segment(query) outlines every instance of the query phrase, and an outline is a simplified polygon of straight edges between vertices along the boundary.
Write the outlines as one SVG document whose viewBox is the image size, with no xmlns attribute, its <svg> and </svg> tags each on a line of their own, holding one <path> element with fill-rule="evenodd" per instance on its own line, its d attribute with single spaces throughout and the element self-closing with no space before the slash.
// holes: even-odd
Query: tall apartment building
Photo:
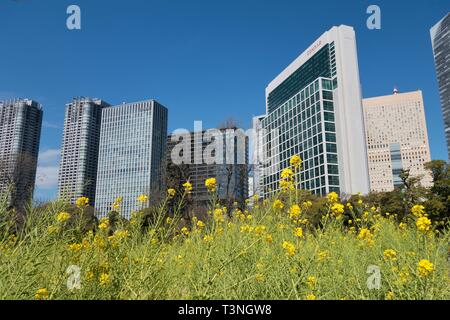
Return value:
<svg viewBox="0 0 450 320">
<path fill-rule="evenodd" d="M 132 212 L 139 209 L 138 196 L 142 194 L 150 195 L 153 191 L 160 190 L 163 186 L 162 173 L 167 141 L 167 130 L 168 112 L 166 108 L 153 99 L 141 102 L 131 103 L 111 107 L 103 108 L 102 115 L 96 191 L 95 206 L 100 216 L 105 216 L 111 209 L 112 203 L 119 197 L 123 197 L 120 214 L 126 218 L 130 218 Z"/>
<path fill-rule="evenodd" d="M 422 184 L 427 187 L 431 185 L 431 175 L 424 169 L 424 164 L 431 161 L 425 113 L 422 92 L 418 91 L 398 94 L 395 90 L 393 95 L 364 99 L 363 104 L 366 134 L 367 144 L 370 182 L 372 191 L 380 192 L 391 191 L 402 184 L 400 177 L 401 170 L 410 170 L 411 176 L 423 176 Z"/>
<path fill-rule="evenodd" d="M 32 199 L 35 184 L 42 120 L 43 112 L 41 106 L 37 102 L 26 99 L 19 99 L 17 100 L 0 102 L 0 194 L 7 193 L 9 205 L 17 207 Z"/>
<path fill-rule="evenodd" d="M 96 185 L 98 154 L 100 135 L 101 120 L 103 108 L 108 107 L 109 104 L 99 99 L 83 98 L 74 98 L 72 102 L 66 105 L 64 127 L 58 183 L 58 191 L 59 197 L 73 203 L 80 197 L 84 196 L 89 198 L 90 205 L 94 205 Z"/>
<path fill-rule="evenodd" d="M 267 115 L 262 121 L 262 127 L 265 131 L 262 140 L 265 164 L 260 180 L 263 196 L 267 196 L 272 192 L 279 189 L 280 171 L 289 165 L 289 159 L 297 154 L 303 158 L 303 169 L 299 176 L 301 188 L 310 190 L 315 194 L 324 195 L 332 191 L 344 194 L 367 193 L 369 189 L 369 181 L 365 135 L 363 123 L 362 103 L 355 33 L 351 26 L 339 26 L 328 30 L 271 82 L 266 89 L 266 109 Z"/>
<path fill-rule="evenodd" d="M 216 133 L 220 134 L 220 138 L 221 142 L 217 144 L 217 149 L 211 152 L 214 159 L 207 159 L 206 154 L 209 154 L 207 149 L 212 146 L 207 131 L 203 131 L 195 133 L 184 132 L 183 134 L 174 134 L 168 137 L 168 148 L 167 153 L 168 175 L 173 176 L 174 166 L 183 171 L 181 175 L 183 180 L 189 180 L 193 186 L 192 195 L 193 204 L 198 208 L 206 208 L 210 199 L 210 195 L 205 185 L 205 180 L 209 178 L 216 178 L 217 182 L 217 195 L 220 200 L 242 203 L 247 199 L 249 190 L 248 183 L 248 171 L 249 167 L 248 162 L 248 137 L 241 131 L 230 129 L 227 135 L 227 129 L 217 129 Z M 173 159 L 185 156 L 181 165 Z M 185 181 L 171 181 L 180 186 Z M 220 149 L 224 152 L 219 156 Z M 216 154 L 220 157 L 215 158 Z M 186 146 L 182 151 L 180 149 Z"/>
<path fill-rule="evenodd" d="M 431 35 L 433 49 L 437 75 L 440 92 L 441 106 L 444 119 L 444 125 L 448 151 L 448 156 L 450 160 L 450 12 L 445 17 L 434 26 L 430 31 Z"/>
</svg>

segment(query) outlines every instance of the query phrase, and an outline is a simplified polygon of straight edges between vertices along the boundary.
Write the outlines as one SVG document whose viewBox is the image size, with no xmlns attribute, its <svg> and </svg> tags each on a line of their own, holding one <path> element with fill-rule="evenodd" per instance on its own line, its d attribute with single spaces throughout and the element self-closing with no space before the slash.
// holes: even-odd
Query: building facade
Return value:
<svg viewBox="0 0 450 320">
<path fill-rule="evenodd" d="M 59 197 L 73 204 L 77 198 L 84 196 L 88 198 L 91 205 L 94 205 L 96 185 L 97 169 L 99 146 L 102 110 L 110 105 L 100 99 L 80 98 L 74 98 L 72 102 L 66 105 L 63 137 L 61 153 L 61 158 L 58 181 L 58 193 Z"/>
<path fill-rule="evenodd" d="M 167 163 L 168 177 L 173 176 L 173 170 L 183 171 L 176 177 L 181 177 L 182 181 L 172 181 L 173 186 L 182 184 L 188 179 L 193 186 L 192 195 L 192 200 L 196 208 L 206 208 L 211 198 L 205 185 L 205 180 L 209 178 L 215 178 L 217 182 L 217 196 L 219 200 L 230 202 L 237 202 L 243 204 L 248 197 L 249 189 L 249 177 L 248 152 L 249 140 L 245 133 L 239 130 L 231 129 L 219 129 L 211 131 L 205 131 L 194 133 L 189 132 L 175 133 L 168 137 Z M 222 141 L 213 148 L 211 142 L 211 136 Z"/>
<path fill-rule="evenodd" d="M 431 175 L 424 169 L 424 164 L 431 161 L 423 98 L 421 91 L 402 93 L 395 91 L 393 95 L 370 98 L 363 100 L 364 117 L 365 123 L 368 154 L 369 171 L 371 190 L 377 192 L 384 192 L 391 191 L 402 184 L 400 177 L 401 170 L 410 170 L 411 176 L 423 176 L 422 183 L 426 187 L 431 186 Z"/>
<path fill-rule="evenodd" d="M 303 160 L 303 167 L 298 177 L 301 188 L 311 190 L 314 194 L 323 195 L 332 192 L 344 194 L 367 193 L 369 189 L 369 182 L 365 136 L 363 121 L 362 105 L 355 33 L 352 27 L 340 26 L 327 31 L 270 83 L 266 89 L 266 108 L 267 116 L 262 120 L 264 164 L 260 180 L 260 186 L 264 197 L 279 189 L 280 171 L 289 166 L 289 159 L 294 155 L 300 155 Z"/>
<path fill-rule="evenodd" d="M 256 196 L 261 196 L 263 193 L 261 189 L 261 178 L 262 170 L 264 166 L 263 158 L 263 145 L 262 141 L 264 136 L 262 128 L 262 122 L 266 115 L 261 115 L 252 118 L 252 132 L 253 136 L 251 140 L 251 157 L 252 161 L 251 166 L 251 180 L 252 178 L 251 187 L 251 191 L 249 188 L 249 196 L 258 195 Z"/>
<path fill-rule="evenodd" d="M 111 207 L 116 198 L 121 197 L 123 199 L 120 210 L 121 215 L 129 219 L 132 213 L 140 208 L 137 198 L 142 194 L 148 195 L 163 188 L 164 184 L 162 179 L 164 158 L 167 141 L 167 130 L 168 112 L 166 108 L 153 99 L 145 101 L 104 108 L 102 114 L 97 179 L 95 205 L 97 211 L 100 216 L 104 216 L 111 211 Z"/>
<path fill-rule="evenodd" d="M 8 201 L 9 205 L 17 207 L 24 204 L 32 199 L 35 183 L 41 131 L 43 111 L 39 103 L 26 99 L 19 99 L 11 101 L 0 102 L 0 194 L 6 193 L 8 197 Z"/>
<path fill-rule="evenodd" d="M 438 82 L 440 91 L 441 106 L 444 119 L 444 126 L 447 144 L 448 154 L 450 160 L 450 13 L 449 13 L 430 30 L 435 62 Z"/>
</svg>

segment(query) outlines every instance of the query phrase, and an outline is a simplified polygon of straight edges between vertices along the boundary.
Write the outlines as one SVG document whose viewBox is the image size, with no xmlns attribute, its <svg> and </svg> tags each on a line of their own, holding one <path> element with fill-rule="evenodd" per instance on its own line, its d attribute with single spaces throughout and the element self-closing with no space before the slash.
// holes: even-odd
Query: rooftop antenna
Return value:
<svg viewBox="0 0 450 320">
<path fill-rule="evenodd" d="M 399 91 L 397 87 L 398 86 L 394 86 L 393 94 L 396 95 L 400 92 Z"/>
</svg>

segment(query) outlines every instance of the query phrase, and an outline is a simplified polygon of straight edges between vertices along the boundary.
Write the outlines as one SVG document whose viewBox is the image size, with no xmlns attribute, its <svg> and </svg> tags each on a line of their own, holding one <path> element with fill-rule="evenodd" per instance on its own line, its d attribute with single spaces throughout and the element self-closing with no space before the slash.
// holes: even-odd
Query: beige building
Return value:
<svg viewBox="0 0 450 320">
<path fill-rule="evenodd" d="M 404 170 L 409 170 L 412 176 L 423 175 L 422 186 L 431 186 L 431 177 L 424 168 L 424 164 L 431 161 L 422 91 L 418 91 L 406 93 L 398 93 L 396 89 L 392 95 L 364 99 L 363 104 L 369 167 L 371 190 L 376 192 L 391 191 L 402 184 L 399 174 Z"/>
</svg>

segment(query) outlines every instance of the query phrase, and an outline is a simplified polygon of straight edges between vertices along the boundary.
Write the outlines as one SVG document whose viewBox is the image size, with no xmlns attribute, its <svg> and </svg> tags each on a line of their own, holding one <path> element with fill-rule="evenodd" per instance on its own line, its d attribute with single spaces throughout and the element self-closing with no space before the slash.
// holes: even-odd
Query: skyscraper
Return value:
<svg viewBox="0 0 450 320">
<path fill-rule="evenodd" d="M 91 205 L 94 205 L 96 184 L 98 155 L 102 109 L 110 105 L 100 99 L 80 98 L 74 98 L 72 102 L 66 105 L 64 128 L 58 184 L 58 189 L 59 197 L 64 199 L 72 203 L 79 197 L 83 196 L 88 197 Z"/>
<path fill-rule="evenodd" d="M 266 109 L 267 115 L 262 121 L 261 129 L 265 131 L 262 140 L 265 164 L 260 181 L 261 187 L 265 196 L 279 189 L 280 171 L 289 166 L 289 158 L 297 154 L 303 158 L 303 168 L 299 176 L 301 188 L 310 190 L 314 193 L 323 195 L 332 192 L 352 194 L 359 192 L 365 193 L 369 192 L 369 182 L 359 74 L 355 33 L 352 27 L 340 26 L 327 31 L 270 83 L 266 89 Z"/>
<path fill-rule="evenodd" d="M 423 176 L 422 182 L 423 186 L 431 186 L 431 175 L 425 170 L 424 164 L 431 161 L 422 91 L 403 93 L 396 92 L 392 95 L 364 99 L 363 103 L 368 155 L 369 170 L 371 190 L 379 192 L 395 190 L 394 188 L 403 185 L 399 175 L 404 170 L 410 170 L 411 176 Z"/>
<path fill-rule="evenodd" d="M 117 197 L 122 197 L 121 215 L 129 219 L 132 212 L 139 209 L 137 198 L 142 194 L 150 194 L 163 188 L 162 177 L 164 158 L 167 142 L 167 130 L 168 112 L 166 108 L 153 99 L 145 101 L 104 108 L 102 114 L 97 179 L 95 206 L 100 216 L 104 216 L 111 210 L 111 206 Z"/>
<path fill-rule="evenodd" d="M 444 125 L 448 151 L 448 156 L 450 160 L 450 13 L 449 13 L 431 29 L 431 36 L 438 81 L 440 90 L 441 106 L 444 119 Z"/>
<path fill-rule="evenodd" d="M 0 193 L 7 192 L 9 205 L 17 207 L 22 205 L 32 198 L 35 183 L 42 121 L 43 112 L 41 107 L 37 102 L 26 99 L 20 99 L 12 101 L 0 102 Z"/>
<path fill-rule="evenodd" d="M 211 197 L 205 185 L 205 180 L 209 178 L 216 178 L 217 184 L 217 197 L 224 202 L 228 201 L 232 203 L 237 202 L 243 204 L 248 196 L 248 139 L 245 133 L 229 128 L 227 134 L 227 129 L 216 129 L 215 131 L 222 141 L 218 145 L 223 146 L 223 154 L 218 157 L 224 161 L 217 160 L 209 161 L 204 158 L 211 142 L 208 138 L 208 131 L 203 131 L 195 133 L 174 134 L 168 137 L 167 163 L 168 165 L 168 176 L 184 176 L 182 181 L 169 181 L 181 186 L 188 179 L 193 186 L 192 195 L 192 199 L 196 208 L 202 209 L 207 208 Z M 186 146 L 190 146 L 189 154 L 184 154 L 186 161 L 178 165 L 174 163 L 173 157 L 182 157 L 181 153 L 187 150 L 182 151 L 174 148 L 179 144 L 183 145 L 184 139 L 188 140 Z M 172 171 L 177 169 L 183 173 L 174 175 Z M 218 155 L 221 150 L 214 150 L 214 155 Z"/>
</svg>

